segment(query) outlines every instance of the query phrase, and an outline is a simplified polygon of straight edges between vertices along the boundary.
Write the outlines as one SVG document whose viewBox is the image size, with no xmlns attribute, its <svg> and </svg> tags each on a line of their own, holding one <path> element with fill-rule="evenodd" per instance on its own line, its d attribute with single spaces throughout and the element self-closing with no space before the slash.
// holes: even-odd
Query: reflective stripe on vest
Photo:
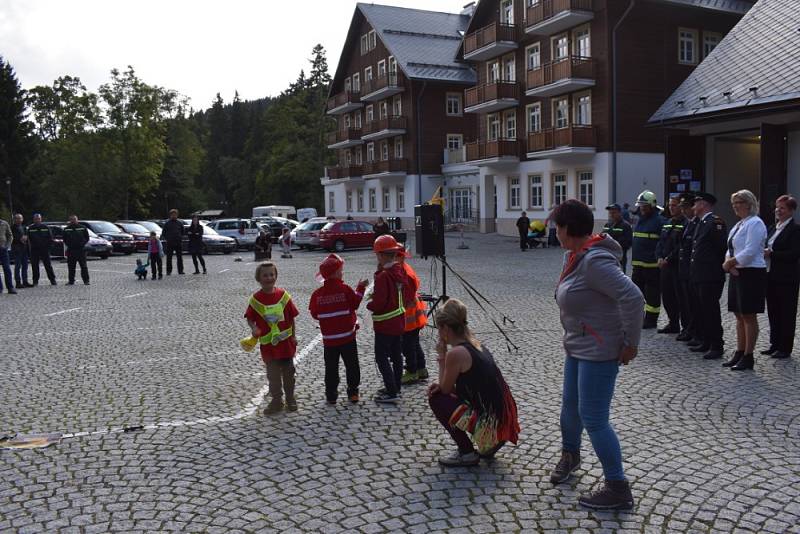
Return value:
<svg viewBox="0 0 800 534">
<path fill-rule="evenodd" d="M 351 330 L 346 332 L 335 334 L 322 335 L 322 340 L 328 340 L 341 339 L 355 334 L 357 330 L 355 326 Z"/>
<path fill-rule="evenodd" d="M 285 330 L 281 331 L 278 327 L 278 323 L 284 320 L 284 309 L 292 297 L 285 290 L 283 295 L 277 303 L 270 305 L 265 305 L 252 296 L 250 300 L 249 304 L 268 324 L 270 328 L 269 332 L 259 338 L 260 345 L 271 345 L 275 346 L 293 335 L 293 329 L 291 326 Z"/>
<path fill-rule="evenodd" d="M 392 311 L 383 314 L 377 315 L 373 315 L 373 322 L 380 322 L 388 320 L 404 315 L 405 311 L 403 304 L 402 290 L 400 284 L 398 284 L 398 307 Z"/>
<path fill-rule="evenodd" d="M 660 239 L 660 234 L 654 234 L 643 232 L 633 232 L 633 237 L 645 238 L 654 239 Z"/>
<path fill-rule="evenodd" d="M 322 319 L 343 316 L 349 316 L 352 312 L 349 310 L 342 310 L 338 311 L 318 314 L 318 319 Z"/>
<path fill-rule="evenodd" d="M 646 262 L 635 260 L 631 262 L 633 267 L 652 268 L 658 268 L 658 264 L 657 262 L 653 263 Z"/>
</svg>

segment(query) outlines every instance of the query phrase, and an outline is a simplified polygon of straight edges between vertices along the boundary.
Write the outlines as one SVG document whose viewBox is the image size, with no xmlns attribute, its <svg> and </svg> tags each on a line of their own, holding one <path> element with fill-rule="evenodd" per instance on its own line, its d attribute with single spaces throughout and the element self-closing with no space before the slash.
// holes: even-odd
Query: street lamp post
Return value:
<svg viewBox="0 0 800 534">
<path fill-rule="evenodd" d="M 14 210 L 13 207 L 13 202 L 11 190 L 11 181 L 10 177 L 7 177 L 6 182 L 8 193 L 8 198 L 9 208 L 12 218 Z"/>
</svg>

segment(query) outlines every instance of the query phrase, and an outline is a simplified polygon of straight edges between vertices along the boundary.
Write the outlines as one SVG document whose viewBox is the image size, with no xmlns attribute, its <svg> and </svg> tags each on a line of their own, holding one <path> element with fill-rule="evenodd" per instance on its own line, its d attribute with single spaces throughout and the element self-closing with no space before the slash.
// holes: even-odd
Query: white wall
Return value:
<svg viewBox="0 0 800 534">
<path fill-rule="evenodd" d="M 664 173 L 665 161 L 664 154 L 658 153 L 636 153 L 618 152 L 617 157 L 617 198 L 611 200 L 621 205 L 627 202 L 632 205 L 639 193 L 645 190 L 649 190 L 656 194 L 659 204 L 664 205 L 664 184 L 665 178 Z M 606 157 L 610 164 L 611 152 L 598 155 Z"/>
</svg>

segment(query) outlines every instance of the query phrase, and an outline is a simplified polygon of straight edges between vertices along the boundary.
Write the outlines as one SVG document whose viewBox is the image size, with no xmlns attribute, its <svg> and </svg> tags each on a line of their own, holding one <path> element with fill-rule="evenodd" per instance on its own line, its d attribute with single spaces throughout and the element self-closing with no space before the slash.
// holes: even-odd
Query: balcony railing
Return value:
<svg viewBox="0 0 800 534">
<path fill-rule="evenodd" d="M 537 152 L 559 148 L 567 147 L 588 148 L 596 147 L 597 143 L 596 136 L 596 131 L 594 127 L 589 125 L 573 125 L 565 128 L 555 129 L 548 129 L 537 132 L 532 132 L 528 134 L 528 152 Z"/>
<path fill-rule="evenodd" d="M 595 75 L 594 67 L 595 63 L 593 58 L 577 56 L 571 56 L 552 62 L 547 63 L 536 69 L 527 71 L 527 88 L 529 90 L 541 87 L 563 80 L 574 78 L 589 79 L 594 79 Z"/>
<path fill-rule="evenodd" d="M 389 72 L 384 75 L 378 76 L 374 78 L 365 80 L 362 85 L 362 95 L 368 95 L 384 89 L 394 90 L 396 91 L 402 89 L 402 84 L 401 79 L 396 72 Z"/>
<path fill-rule="evenodd" d="M 385 173 L 406 173 L 408 169 L 408 164 L 406 159 L 391 159 L 387 160 L 383 160 L 368 162 L 364 164 L 363 170 L 363 174 L 367 175 Z"/>
<path fill-rule="evenodd" d="M 329 111 L 349 105 L 354 106 L 360 104 L 360 92 L 356 91 L 344 91 L 333 96 L 332 98 L 328 99 L 327 106 L 327 110 Z"/>
<path fill-rule="evenodd" d="M 576 10 L 577 11 L 593 11 L 593 0 L 540 0 L 538 3 L 527 8 L 526 13 L 526 22 L 529 27 L 554 17 L 564 12 Z"/>
<path fill-rule="evenodd" d="M 466 144 L 466 159 L 469 161 L 475 161 L 493 158 L 508 157 L 519 157 L 519 141 L 516 139 L 500 139 L 489 141 L 479 141 L 471 142 Z"/>
<path fill-rule="evenodd" d="M 514 81 L 500 81 L 478 86 L 465 90 L 465 108 L 476 106 L 490 102 L 506 99 L 509 100 L 517 100 L 519 97 L 519 92 L 518 83 Z"/>
<path fill-rule="evenodd" d="M 464 145 L 459 148 L 445 148 L 443 155 L 443 162 L 445 165 L 452 164 L 457 164 L 466 162 L 466 149 Z"/>
<path fill-rule="evenodd" d="M 328 133 L 328 145 L 332 145 L 349 141 L 360 140 L 363 131 L 359 128 L 348 128 Z"/>
<path fill-rule="evenodd" d="M 402 130 L 406 129 L 406 117 L 402 116 L 391 116 L 364 123 L 362 135 L 367 135 L 386 130 Z"/>
<path fill-rule="evenodd" d="M 327 168 L 327 177 L 332 180 L 339 179 L 357 177 L 361 177 L 363 172 L 362 166 L 353 165 L 349 166 L 335 166 Z"/>
<path fill-rule="evenodd" d="M 501 42 L 516 42 L 519 38 L 517 26 L 495 22 L 467 35 L 464 39 L 464 55 L 466 56 L 484 47 Z"/>
</svg>

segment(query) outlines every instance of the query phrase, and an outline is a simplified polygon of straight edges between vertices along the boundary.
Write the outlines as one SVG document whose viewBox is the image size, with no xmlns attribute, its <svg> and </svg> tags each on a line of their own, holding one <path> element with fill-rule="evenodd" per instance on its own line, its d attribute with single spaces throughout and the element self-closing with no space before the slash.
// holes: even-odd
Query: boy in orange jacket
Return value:
<svg viewBox="0 0 800 534">
<path fill-rule="evenodd" d="M 324 280 L 323 286 L 314 291 L 310 298 L 309 309 L 311 316 L 320 323 L 324 348 L 325 376 L 325 391 L 328 404 L 335 405 L 338 397 L 339 373 L 339 358 L 343 360 L 345 367 L 348 400 L 354 403 L 359 401 L 360 371 L 356 339 L 356 332 L 358 328 L 356 312 L 362 300 L 368 281 L 360 280 L 355 291 L 342 280 L 344 264 L 344 260 L 336 254 L 330 254 L 320 265 L 317 277 Z"/>
<path fill-rule="evenodd" d="M 426 306 L 424 302 L 420 300 L 418 292 L 420 285 L 419 277 L 411 266 L 405 260 L 405 256 L 401 256 L 400 260 L 414 295 L 414 299 L 412 305 L 406 308 L 404 316 L 405 321 L 404 332 L 402 339 L 402 352 L 404 356 L 406 372 L 402 375 L 401 382 L 404 385 L 427 379 L 429 375 L 426 367 L 425 354 L 420 342 L 420 332 L 427 324 Z"/>
</svg>

